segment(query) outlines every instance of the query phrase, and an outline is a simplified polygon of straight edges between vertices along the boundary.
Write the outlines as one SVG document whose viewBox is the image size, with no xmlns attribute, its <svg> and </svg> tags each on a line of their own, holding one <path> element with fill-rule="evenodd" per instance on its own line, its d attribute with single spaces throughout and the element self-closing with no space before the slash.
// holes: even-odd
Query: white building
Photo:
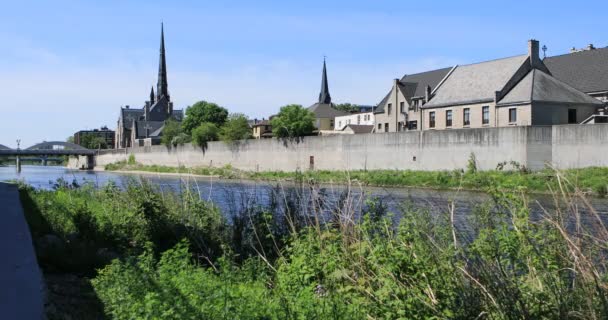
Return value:
<svg viewBox="0 0 608 320">
<path fill-rule="evenodd" d="M 366 112 L 364 113 L 355 113 L 347 115 L 341 116 L 336 117 L 334 123 L 334 130 L 339 131 L 343 130 L 346 126 L 351 124 L 354 125 L 374 125 L 374 112 Z"/>
</svg>

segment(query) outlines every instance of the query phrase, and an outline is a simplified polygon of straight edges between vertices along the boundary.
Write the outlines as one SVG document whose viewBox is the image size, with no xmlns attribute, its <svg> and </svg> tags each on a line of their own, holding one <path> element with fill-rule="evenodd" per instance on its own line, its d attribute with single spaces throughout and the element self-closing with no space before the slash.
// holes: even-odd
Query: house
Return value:
<svg viewBox="0 0 608 320">
<path fill-rule="evenodd" d="M 99 129 L 87 130 L 80 130 L 74 134 L 74 143 L 82 146 L 86 139 L 90 137 L 99 138 L 103 139 L 105 141 L 107 149 L 112 149 L 115 145 L 115 131 L 111 130 L 106 126 L 104 126 Z"/>
<path fill-rule="evenodd" d="M 574 51 L 568 54 L 544 58 L 543 62 L 554 77 L 587 94 L 603 102 L 608 102 L 608 48 L 596 48 L 590 44 L 586 49 Z"/>
<path fill-rule="evenodd" d="M 374 126 L 374 112 L 362 112 L 360 113 L 354 113 L 346 115 L 336 117 L 334 121 L 334 130 L 343 130 L 347 126 L 351 124 L 356 125 L 369 125 Z"/>
<path fill-rule="evenodd" d="M 270 122 L 270 118 L 269 120 L 264 119 L 260 120 L 254 119 L 252 124 L 251 125 L 253 138 L 257 139 L 266 138 L 272 138 L 273 134 L 272 133 L 272 127 Z"/>
<path fill-rule="evenodd" d="M 318 131 L 333 130 L 335 123 L 335 118 L 341 116 L 348 115 L 349 113 L 344 111 L 338 110 L 333 107 L 329 91 L 327 77 L 326 64 L 325 59 L 323 63 L 322 82 L 318 102 L 307 108 L 313 113 L 315 120 L 315 126 Z"/>
<path fill-rule="evenodd" d="M 158 78 L 156 95 L 152 87 L 150 94 L 150 99 L 146 101 L 144 107 L 132 109 L 128 106 L 121 108 L 115 135 L 115 144 L 116 148 L 127 148 L 136 146 L 153 145 L 157 145 L 161 143 L 162 132 L 166 121 L 170 119 L 177 121 L 182 121 L 183 117 L 183 110 L 174 110 L 168 89 L 167 72 L 165 53 L 164 32 L 163 26 L 161 24 L 161 39 Z"/>
<path fill-rule="evenodd" d="M 426 103 L 434 91 L 446 78 L 454 68 L 444 68 L 405 76 L 400 79 L 394 79 L 392 88 L 374 110 L 375 124 L 374 132 L 394 132 L 408 130 L 421 130 L 421 106 Z"/>
<path fill-rule="evenodd" d="M 435 90 L 428 92 L 427 102 L 421 106 L 421 121 L 423 130 L 540 125 L 552 125 L 574 123 L 580 123 L 589 117 L 602 107 L 603 103 L 555 77 L 539 57 L 539 42 L 531 39 L 528 43 L 528 54 L 467 65 L 456 66 L 449 73 L 445 80 L 440 83 Z"/>
</svg>

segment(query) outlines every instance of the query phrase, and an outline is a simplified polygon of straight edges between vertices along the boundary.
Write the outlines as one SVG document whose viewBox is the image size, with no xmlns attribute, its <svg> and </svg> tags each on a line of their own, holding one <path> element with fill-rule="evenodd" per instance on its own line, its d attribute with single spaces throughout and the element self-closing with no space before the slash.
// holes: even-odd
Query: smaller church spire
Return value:
<svg viewBox="0 0 608 320">
<path fill-rule="evenodd" d="M 153 104 L 155 103 L 155 95 L 153 86 L 151 86 L 150 99 L 150 103 Z"/>
<path fill-rule="evenodd" d="M 323 69 L 322 78 L 321 91 L 319 95 L 319 103 L 327 104 L 331 104 L 331 97 L 329 92 L 327 76 L 326 65 L 325 57 L 324 56 Z"/>
</svg>

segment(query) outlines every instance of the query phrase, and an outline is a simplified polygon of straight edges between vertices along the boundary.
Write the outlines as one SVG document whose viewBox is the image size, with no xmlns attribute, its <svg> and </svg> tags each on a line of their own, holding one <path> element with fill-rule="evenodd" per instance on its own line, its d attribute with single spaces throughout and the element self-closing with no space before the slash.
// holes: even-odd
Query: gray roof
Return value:
<svg viewBox="0 0 608 320">
<path fill-rule="evenodd" d="M 138 121 L 143 118 L 144 114 L 144 110 L 142 109 L 138 109 L 122 108 L 121 111 L 121 116 L 123 120 L 123 125 L 126 129 L 130 129 L 134 120 Z"/>
<path fill-rule="evenodd" d="M 545 58 L 543 61 L 553 76 L 579 90 L 586 93 L 608 91 L 608 48 L 602 48 L 598 49 L 582 51 L 563 55 Z"/>
<path fill-rule="evenodd" d="M 354 134 L 358 134 L 371 133 L 374 127 L 373 125 L 361 125 L 349 124 L 342 129 L 342 131 L 347 131 L 345 130 L 350 129 Z"/>
<path fill-rule="evenodd" d="M 441 82 L 453 67 L 449 67 L 420 73 L 410 75 L 406 75 L 401 78 L 399 88 L 406 98 L 408 100 L 413 97 L 425 97 L 425 87 L 430 86 L 433 90 Z M 386 101 L 390 95 L 391 89 L 382 100 L 374 111 L 374 113 L 380 113 L 384 112 L 384 106 Z"/>
<path fill-rule="evenodd" d="M 320 103 L 316 103 L 309 107 L 308 106 L 308 110 L 312 112 L 314 114 L 315 118 L 334 118 L 338 116 L 341 116 L 350 114 L 350 113 L 343 111 L 335 109 L 331 104 Z"/>
<path fill-rule="evenodd" d="M 0 150 L 12 150 L 10 148 L 1 144 L 0 145 Z"/>
<path fill-rule="evenodd" d="M 511 90 L 499 101 L 497 105 L 508 105 L 535 102 L 569 103 L 576 104 L 585 104 L 602 106 L 602 102 L 576 89 L 569 85 L 538 69 L 533 69 Z"/>
<path fill-rule="evenodd" d="M 495 91 L 500 91 L 526 61 L 528 57 L 527 54 L 513 57 L 467 65 L 457 66 L 451 74 L 435 93 L 434 97 L 422 107 L 425 108 L 438 107 L 442 106 L 486 102 L 493 101 L 495 96 Z"/>
<path fill-rule="evenodd" d="M 146 129 L 148 126 L 149 130 L 149 137 L 159 136 L 162 131 L 161 129 L 164 127 L 164 121 L 136 121 L 137 134 L 137 138 L 144 138 L 147 136 L 146 133 Z"/>
<path fill-rule="evenodd" d="M 444 68 L 421 73 L 414 74 L 410 75 L 406 75 L 399 81 L 402 83 L 409 83 L 416 84 L 414 92 L 412 93 L 412 97 L 425 97 L 425 89 L 427 85 L 434 89 L 444 78 L 448 74 L 452 67 L 447 67 L 449 68 Z"/>
</svg>

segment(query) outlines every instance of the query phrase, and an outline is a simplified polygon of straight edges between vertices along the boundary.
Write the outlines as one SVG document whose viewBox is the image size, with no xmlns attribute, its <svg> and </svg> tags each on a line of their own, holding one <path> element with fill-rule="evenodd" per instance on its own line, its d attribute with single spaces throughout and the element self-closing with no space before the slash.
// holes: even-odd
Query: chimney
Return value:
<svg viewBox="0 0 608 320">
<path fill-rule="evenodd" d="M 431 94 L 432 90 L 430 85 L 427 85 L 425 89 L 425 102 L 429 102 L 430 98 L 431 98 Z"/>
<path fill-rule="evenodd" d="M 530 65 L 534 68 L 538 67 L 540 64 L 539 43 L 538 39 L 536 40 L 532 39 L 528 41 L 528 56 L 530 60 Z"/>
</svg>

